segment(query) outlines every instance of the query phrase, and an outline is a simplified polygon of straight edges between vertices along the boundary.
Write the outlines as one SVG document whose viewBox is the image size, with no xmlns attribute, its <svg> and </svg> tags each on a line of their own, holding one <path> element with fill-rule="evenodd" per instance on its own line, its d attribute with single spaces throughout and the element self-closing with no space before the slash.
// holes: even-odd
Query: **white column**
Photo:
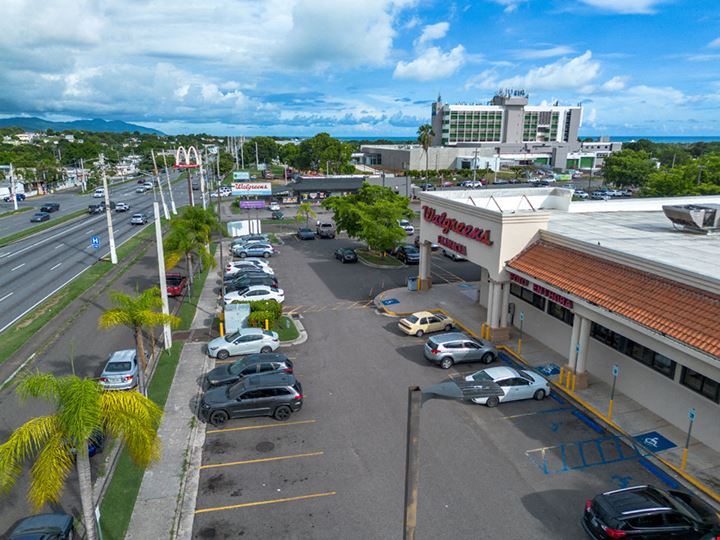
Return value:
<svg viewBox="0 0 720 540">
<path fill-rule="evenodd" d="M 577 356 L 577 362 L 575 372 L 578 373 L 582 373 L 586 371 L 587 348 L 588 349 L 591 321 L 584 317 L 582 317 L 580 326 L 578 342 L 579 348 Z"/>
<path fill-rule="evenodd" d="M 500 323 L 500 314 L 502 306 L 502 283 L 495 283 L 493 294 L 492 314 L 491 325 L 492 328 L 498 328 Z"/>
<path fill-rule="evenodd" d="M 510 283 L 506 282 L 502 284 L 502 301 L 500 317 L 500 327 L 504 328 L 507 327 L 508 308 L 509 304 L 509 299 Z"/>
<path fill-rule="evenodd" d="M 160 220 L 160 213 L 158 203 L 153 202 L 156 237 L 156 241 L 158 261 L 158 268 L 160 285 L 162 302 L 162 311 L 164 315 L 169 315 L 169 309 L 166 280 L 165 272 L 164 253 L 162 237 L 162 232 Z M 164 334 L 164 346 L 167 350 L 172 347 L 172 334 L 170 325 L 166 323 L 163 330 Z"/>
<path fill-rule="evenodd" d="M 576 313 L 574 315 L 573 324 L 570 343 L 569 346 L 568 364 L 573 371 L 576 367 L 577 357 L 577 348 L 578 340 L 580 332 L 581 321 L 583 317 Z"/>
<path fill-rule="evenodd" d="M 493 280 L 488 280 L 488 293 L 487 310 L 486 323 L 492 327 L 492 320 L 493 304 L 495 296 L 495 289 L 496 285 Z"/>
<path fill-rule="evenodd" d="M 428 242 L 422 242 L 420 246 L 419 277 L 422 283 L 423 288 L 429 288 L 431 284 L 431 264 L 432 260 L 431 253 L 431 244 Z"/>
</svg>

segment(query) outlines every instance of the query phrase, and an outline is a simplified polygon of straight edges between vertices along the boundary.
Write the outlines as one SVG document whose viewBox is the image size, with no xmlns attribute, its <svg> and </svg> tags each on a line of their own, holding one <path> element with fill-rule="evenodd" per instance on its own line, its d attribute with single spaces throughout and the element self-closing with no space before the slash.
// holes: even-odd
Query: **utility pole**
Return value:
<svg viewBox="0 0 720 540">
<path fill-rule="evenodd" d="M 163 156 L 165 172 L 169 193 L 170 194 L 171 208 L 173 215 L 177 215 L 177 212 L 173 194 L 172 189 L 171 183 L 168 170 L 167 161 L 165 152 L 163 152 Z"/>
<path fill-rule="evenodd" d="M 244 136 L 242 136 L 240 140 L 240 149 L 241 165 L 241 169 L 245 170 L 243 169 L 245 168 L 244 161 L 244 145 L 245 141 L 244 140 Z"/>
<path fill-rule="evenodd" d="M 155 182 L 160 192 L 160 195 L 163 208 L 163 214 L 166 220 L 170 220 L 167 204 L 166 204 L 159 175 L 155 157 L 154 150 L 151 149 L 151 152 L 154 170 L 155 178 Z"/>
<path fill-rule="evenodd" d="M 17 211 L 18 209 L 16 189 L 15 181 L 13 171 L 13 166 L 10 162 L 9 169 L 10 190 L 10 194 L 13 204 L 14 210 Z"/>
<path fill-rule="evenodd" d="M 107 221 L 109 242 L 111 259 L 111 263 L 114 265 L 118 263 L 115 244 L 110 203 L 109 192 L 104 163 L 104 154 L 100 154 L 99 159 L 99 163 L 100 165 L 104 191 L 105 211 Z"/>
<path fill-rule="evenodd" d="M 477 165 L 477 161 L 478 149 L 476 148 L 474 153 L 473 164 L 473 182 L 477 181 L 476 180 Z"/>
<path fill-rule="evenodd" d="M 200 181 L 201 196 L 203 209 L 207 209 L 206 191 L 205 182 L 204 171 L 202 161 L 201 154 L 198 153 L 198 157 Z"/>
<path fill-rule="evenodd" d="M 169 315 L 169 308 L 165 270 L 164 255 L 164 250 L 162 238 L 162 232 L 160 218 L 159 206 L 157 202 L 153 203 L 155 226 L 159 277 L 162 302 L 162 314 Z M 167 350 L 172 347 L 172 333 L 169 323 L 163 324 L 164 340 L 164 348 Z"/>
<path fill-rule="evenodd" d="M 256 165 L 256 169 L 259 169 L 259 162 L 258 149 L 258 145 L 256 140 L 255 145 L 255 151 Z"/>
</svg>

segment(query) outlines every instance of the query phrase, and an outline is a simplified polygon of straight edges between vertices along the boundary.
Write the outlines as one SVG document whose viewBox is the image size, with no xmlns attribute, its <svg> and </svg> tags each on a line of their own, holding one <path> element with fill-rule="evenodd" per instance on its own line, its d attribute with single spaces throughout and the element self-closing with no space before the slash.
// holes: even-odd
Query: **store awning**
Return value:
<svg viewBox="0 0 720 540">
<path fill-rule="evenodd" d="M 598 306 L 625 317 L 639 324 L 715 357 L 720 357 L 720 296 L 642 271 L 581 252 L 546 242 L 541 241 L 532 245 L 507 263 L 509 271 L 515 270 Z"/>
</svg>

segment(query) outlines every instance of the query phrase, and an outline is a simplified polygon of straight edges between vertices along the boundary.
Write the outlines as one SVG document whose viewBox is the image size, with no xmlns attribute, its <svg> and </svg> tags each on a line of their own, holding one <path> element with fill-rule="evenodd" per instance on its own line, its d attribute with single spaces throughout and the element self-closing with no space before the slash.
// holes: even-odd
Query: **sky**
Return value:
<svg viewBox="0 0 720 540">
<path fill-rule="evenodd" d="M 636 135 L 675 136 L 720 135 L 720 0 L 203 0 L 119 0 L 4 0 L 0 26 L 0 116 L 38 116 L 52 120 L 95 118 L 133 122 L 171 134 L 204 132 L 221 135 L 311 136 L 320 132 L 354 137 L 415 136 L 419 125 L 430 122 L 430 105 L 440 94 L 445 103 L 487 103 L 499 88 L 526 89 L 533 105 L 555 102 L 583 105 L 582 135 Z"/>
</svg>

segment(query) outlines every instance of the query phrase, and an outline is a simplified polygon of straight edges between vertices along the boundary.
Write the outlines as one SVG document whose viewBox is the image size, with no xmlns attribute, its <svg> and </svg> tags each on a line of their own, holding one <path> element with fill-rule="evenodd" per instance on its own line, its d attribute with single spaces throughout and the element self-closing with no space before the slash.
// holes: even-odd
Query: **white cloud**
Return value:
<svg viewBox="0 0 720 540">
<path fill-rule="evenodd" d="M 515 56 L 522 59 L 542 59 L 549 58 L 571 54 L 575 52 L 572 48 L 565 46 L 556 46 L 551 48 L 541 49 L 536 48 L 532 49 L 525 49 L 516 51 Z"/>
<path fill-rule="evenodd" d="M 409 30 L 414 28 L 420 25 L 422 21 L 419 17 L 415 16 L 412 16 L 403 26 L 404 29 Z"/>
<path fill-rule="evenodd" d="M 655 6 L 666 0 L 581 0 L 584 4 L 604 10 L 622 14 L 653 14 Z"/>
<path fill-rule="evenodd" d="M 615 92 L 621 90 L 625 88 L 628 77 L 620 76 L 614 76 L 599 87 L 600 90 L 604 92 Z"/>
<path fill-rule="evenodd" d="M 417 46 L 421 46 L 427 42 L 443 38 L 447 33 L 449 29 L 449 22 L 440 22 L 435 24 L 425 26 L 423 30 L 421 35 L 417 41 Z"/>
<path fill-rule="evenodd" d="M 492 1 L 504 7 L 504 13 L 510 13 L 515 12 L 519 5 L 527 1 L 528 0 L 494 0 Z"/>
<path fill-rule="evenodd" d="M 708 43 L 707 47 L 714 48 L 720 47 L 720 37 L 719 37 L 709 42 L 711 43 Z"/>
<path fill-rule="evenodd" d="M 420 81 L 427 81 L 445 78 L 454 74 L 465 63 L 465 50 L 462 45 L 458 45 L 449 52 L 442 52 L 438 47 L 431 47 L 426 49 L 416 58 L 409 62 L 399 61 L 392 76 L 397 79 L 410 79 Z"/>
</svg>

